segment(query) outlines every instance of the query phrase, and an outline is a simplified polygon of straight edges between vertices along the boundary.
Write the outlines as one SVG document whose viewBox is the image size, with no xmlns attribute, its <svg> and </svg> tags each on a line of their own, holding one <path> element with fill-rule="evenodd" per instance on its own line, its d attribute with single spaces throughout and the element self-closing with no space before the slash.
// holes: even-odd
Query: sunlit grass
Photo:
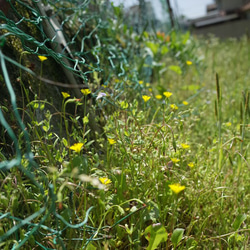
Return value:
<svg viewBox="0 0 250 250">
<path fill-rule="evenodd" d="M 67 249 L 82 249 L 88 245 L 89 249 L 156 249 L 201 249 L 247 249 L 249 242 L 250 173 L 249 164 L 249 86 L 250 78 L 249 41 L 245 38 L 237 42 L 233 40 L 220 42 L 215 38 L 204 40 L 197 40 L 194 52 L 199 60 L 197 64 L 188 54 L 181 67 L 173 65 L 170 69 L 155 73 L 151 83 L 138 82 L 140 92 L 129 89 L 132 83 L 126 79 L 114 79 L 109 82 L 110 89 L 120 83 L 124 86 L 120 100 L 116 89 L 107 94 L 102 92 L 94 93 L 88 89 L 82 89 L 83 99 L 68 99 L 71 95 L 62 91 L 61 128 L 66 130 L 66 139 L 51 132 L 50 122 L 52 115 L 47 113 L 46 119 L 39 124 L 34 119 L 28 126 L 32 139 L 32 148 L 40 168 L 33 171 L 42 184 L 46 194 L 40 194 L 38 188 L 31 183 L 23 181 L 18 169 L 14 169 L 6 175 L 2 187 L 8 195 L 2 198 L 3 211 L 17 217 L 37 212 L 42 204 L 42 197 L 49 194 L 52 183 L 56 194 L 56 210 L 65 220 L 77 225 L 84 221 L 87 211 L 89 211 L 87 227 L 68 227 L 60 220 L 54 220 L 54 214 L 46 222 L 48 227 L 54 227 L 61 231 L 60 239 L 66 242 Z M 84 110 L 84 114 L 77 115 L 77 106 L 91 102 L 87 97 L 90 93 L 97 97 L 95 101 L 103 107 L 102 114 L 105 118 L 104 134 L 96 135 L 100 150 L 96 151 L 93 146 L 94 141 L 89 139 L 89 111 Z M 56 247 L 52 237 L 46 237 L 40 234 L 44 245 Z M 66 113 L 67 104 L 76 105 L 75 114 Z M 160 57 L 159 62 L 169 62 L 171 58 Z M 163 40 L 169 43 L 171 38 L 163 36 Z M 28 160 L 23 157 L 23 166 L 27 165 Z M 150 43 L 152 50 L 159 45 Z"/>
<path fill-rule="evenodd" d="M 151 100 L 150 105 L 150 112 L 157 110 L 153 123 L 148 121 L 149 110 L 132 114 L 127 112 L 127 121 L 119 115 L 109 121 L 116 126 L 115 135 L 120 140 L 113 152 L 108 167 L 112 173 L 114 169 L 119 169 L 118 174 L 112 174 L 117 183 L 115 187 L 119 201 L 134 198 L 141 199 L 146 205 L 153 201 L 158 210 L 157 215 L 152 216 L 149 221 L 161 222 L 170 233 L 176 227 L 185 229 L 184 238 L 178 249 L 189 249 L 186 242 L 191 241 L 193 246 L 210 249 L 215 247 L 226 248 L 237 247 L 246 247 L 249 240 L 249 228 L 246 220 L 242 225 L 239 233 L 235 232 L 236 228 L 233 226 L 237 217 L 249 213 L 249 166 L 248 161 L 249 137 L 247 104 L 249 74 L 246 65 L 249 61 L 248 55 L 249 43 L 244 37 L 240 42 L 233 41 L 219 42 L 214 38 L 201 44 L 197 51 L 201 55 L 205 55 L 202 67 L 195 68 L 191 62 L 187 60 L 188 68 L 186 74 L 180 75 L 165 74 L 164 78 L 169 80 L 163 85 L 166 89 L 171 89 L 173 93 L 164 91 L 164 96 L 173 100 L 177 104 L 170 104 L 170 108 L 165 105 L 158 111 L 157 106 L 159 102 Z M 134 232 L 131 236 L 142 233 L 145 226 L 139 223 L 140 219 L 133 228 Z M 158 82 L 152 82 L 153 92 L 157 93 Z M 216 72 L 219 80 L 220 90 L 216 89 Z M 179 197 L 172 197 L 170 189 L 178 193 Z M 221 96 L 215 112 L 215 102 L 218 98 L 218 94 Z M 123 185 L 119 185 L 119 179 L 123 179 Z M 164 244 L 169 247 L 170 241 Z M 159 94 L 156 99 L 161 100 Z M 182 189 L 184 192 L 179 194 Z"/>
</svg>

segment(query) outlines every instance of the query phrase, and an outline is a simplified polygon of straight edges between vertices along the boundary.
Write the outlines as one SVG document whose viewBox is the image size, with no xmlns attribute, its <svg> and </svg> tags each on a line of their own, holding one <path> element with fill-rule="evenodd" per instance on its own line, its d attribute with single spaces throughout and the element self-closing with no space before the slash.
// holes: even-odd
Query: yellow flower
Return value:
<svg viewBox="0 0 250 250">
<path fill-rule="evenodd" d="M 114 139 L 110 138 L 108 138 L 108 140 L 111 146 L 112 145 L 116 143 L 116 141 Z"/>
<path fill-rule="evenodd" d="M 88 89 L 81 89 L 82 94 L 86 96 L 87 95 L 91 93 L 92 92 Z"/>
<path fill-rule="evenodd" d="M 192 168 L 196 165 L 192 162 L 191 162 L 187 164 L 189 165 L 188 166 L 191 168 Z"/>
<path fill-rule="evenodd" d="M 146 102 L 152 97 L 145 95 L 142 96 L 142 97 L 144 101 L 145 102 Z"/>
<path fill-rule="evenodd" d="M 83 145 L 85 144 L 83 143 L 76 143 L 69 148 L 77 152 L 78 153 L 80 153 L 81 150 Z"/>
<path fill-rule="evenodd" d="M 150 91 L 148 92 L 152 92 L 153 91 L 152 88 L 147 89 Z"/>
<path fill-rule="evenodd" d="M 185 105 L 186 105 L 190 104 L 186 101 L 183 101 L 184 106 Z"/>
<path fill-rule="evenodd" d="M 141 80 L 137 82 L 140 84 L 141 86 L 144 82 Z"/>
<path fill-rule="evenodd" d="M 152 85 L 150 83 L 146 83 L 146 87 L 150 87 Z"/>
<path fill-rule="evenodd" d="M 182 143 L 181 146 L 183 149 L 187 149 L 190 148 L 190 145 Z"/>
<path fill-rule="evenodd" d="M 64 99 L 69 98 L 67 97 L 71 97 L 69 96 L 71 95 L 66 92 L 61 92 L 61 94 L 62 94 Z"/>
<path fill-rule="evenodd" d="M 175 158 L 171 158 L 171 161 L 174 163 L 178 163 L 180 160 L 181 159 Z"/>
<path fill-rule="evenodd" d="M 170 92 L 165 91 L 167 92 L 163 92 L 163 95 L 168 98 L 171 96 L 172 96 L 172 93 Z"/>
<path fill-rule="evenodd" d="M 168 185 L 171 190 L 176 194 L 177 194 L 179 193 L 185 189 L 185 186 L 181 186 L 179 183 L 175 183 L 175 184 Z"/>
<path fill-rule="evenodd" d="M 42 62 L 48 59 L 47 57 L 43 56 L 38 56 L 38 57 L 40 60 Z"/>
<path fill-rule="evenodd" d="M 156 97 L 155 95 L 156 99 L 160 100 L 161 98 L 162 100 L 162 95 L 156 95 Z"/>
<path fill-rule="evenodd" d="M 179 109 L 178 108 L 176 104 L 171 104 L 170 107 L 175 110 Z"/>
<path fill-rule="evenodd" d="M 192 61 L 188 61 L 190 60 L 186 61 L 187 66 L 188 65 L 192 65 Z"/>
<path fill-rule="evenodd" d="M 99 179 L 102 184 L 107 185 L 113 182 L 109 179 L 105 177 L 100 177 Z"/>
<path fill-rule="evenodd" d="M 228 122 L 224 124 L 228 127 L 229 127 L 233 124 L 230 122 Z"/>
</svg>

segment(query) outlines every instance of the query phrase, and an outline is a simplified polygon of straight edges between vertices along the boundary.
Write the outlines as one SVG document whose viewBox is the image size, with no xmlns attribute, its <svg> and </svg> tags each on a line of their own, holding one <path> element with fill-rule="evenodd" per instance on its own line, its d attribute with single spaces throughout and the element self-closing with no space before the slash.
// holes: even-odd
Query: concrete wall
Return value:
<svg viewBox="0 0 250 250">
<path fill-rule="evenodd" d="M 246 0 L 217 0 L 217 4 L 218 2 L 219 9 L 227 11 L 228 10 L 236 9 L 240 8 L 240 7 L 250 1 Z"/>
<path fill-rule="evenodd" d="M 237 37 L 238 38 L 245 34 L 250 34 L 250 20 L 239 20 L 235 21 L 231 21 L 223 23 L 221 23 L 211 26 L 207 26 L 197 29 L 195 29 L 191 32 L 194 34 L 200 35 L 204 35 L 213 34 L 218 37 L 221 38 Z"/>
</svg>

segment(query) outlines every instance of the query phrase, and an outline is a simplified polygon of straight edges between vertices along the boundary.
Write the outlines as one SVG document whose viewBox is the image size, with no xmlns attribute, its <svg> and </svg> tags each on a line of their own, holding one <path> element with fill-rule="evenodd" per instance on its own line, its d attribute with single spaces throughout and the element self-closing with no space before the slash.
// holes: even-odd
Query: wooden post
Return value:
<svg viewBox="0 0 250 250">
<path fill-rule="evenodd" d="M 169 12 L 171 24 L 172 28 L 174 28 L 174 22 L 173 11 L 171 7 L 170 0 L 166 0 L 167 2 Z"/>
<path fill-rule="evenodd" d="M 6 16 L 8 12 L 8 11 L 10 7 L 10 4 L 5 0 L 0 0 L 0 9 Z"/>
</svg>

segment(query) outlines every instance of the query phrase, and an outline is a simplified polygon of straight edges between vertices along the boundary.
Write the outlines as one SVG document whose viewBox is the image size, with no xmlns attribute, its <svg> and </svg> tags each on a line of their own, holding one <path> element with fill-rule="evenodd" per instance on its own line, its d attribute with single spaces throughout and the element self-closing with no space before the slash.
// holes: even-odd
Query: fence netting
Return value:
<svg viewBox="0 0 250 250">
<path fill-rule="evenodd" d="M 72 0 L 68 1 L 56 0 L 43 1 L 37 0 L 0 0 L 0 9 L 0 119 L 1 123 L 0 160 L 0 249 L 67 249 L 65 241 L 82 241 L 81 246 L 87 246 L 91 240 L 105 239 L 107 235 L 103 227 L 95 228 L 87 224 L 89 215 L 94 208 L 86 206 L 85 219 L 76 223 L 78 215 L 72 215 L 75 220 L 68 216 L 60 214 L 58 207 L 58 191 L 46 172 L 37 163 L 29 132 L 24 118 L 28 108 L 24 106 L 29 100 L 35 81 L 42 88 L 41 93 L 33 93 L 37 101 L 46 91 L 53 92 L 55 87 L 62 91 L 72 91 L 76 98 L 80 96 L 80 89 L 89 88 L 89 84 L 94 82 L 96 91 L 92 93 L 94 97 L 98 95 L 99 87 L 108 83 L 115 77 L 120 81 L 114 81 L 114 89 L 121 89 L 120 94 L 117 98 L 122 95 L 123 81 L 130 80 L 130 88 L 140 91 L 139 76 L 130 59 L 140 52 L 140 47 L 128 44 L 124 46 L 124 42 L 110 25 L 119 29 L 119 21 L 120 9 L 111 5 L 109 1 L 92 1 L 86 0 L 80 1 Z M 75 229 L 80 237 L 67 239 L 63 236 L 68 229 Z M 36 194 L 37 199 L 27 199 L 29 193 Z M 143 32 L 147 29 L 145 21 L 139 32 Z M 130 32 L 128 27 L 123 26 L 124 35 Z M 46 66 L 42 59 L 47 59 L 52 63 Z M 151 71 L 145 67 L 147 77 Z M 43 75 L 41 71 L 40 64 L 43 64 Z M 23 181 L 23 190 L 19 185 Z M 42 132 L 46 132 L 45 126 Z M 60 95 L 58 89 L 56 94 Z M 18 106 L 23 103 L 22 108 Z"/>
</svg>

